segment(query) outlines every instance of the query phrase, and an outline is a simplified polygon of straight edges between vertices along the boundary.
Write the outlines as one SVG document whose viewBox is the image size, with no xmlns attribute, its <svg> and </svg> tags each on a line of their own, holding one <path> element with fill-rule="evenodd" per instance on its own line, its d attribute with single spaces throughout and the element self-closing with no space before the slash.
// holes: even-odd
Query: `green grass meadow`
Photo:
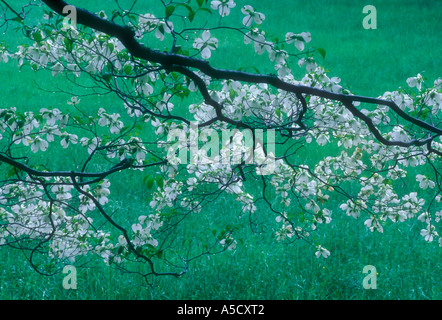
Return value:
<svg viewBox="0 0 442 320">
<path fill-rule="evenodd" d="M 206 257 L 193 261 L 187 273 L 180 278 L 162 277 L 152 279 L 152 285 L 148 285 L 136 275 L 124 273 L 100 263 L 77 269 L 77 290 L 65 290 L 62 285 L 64 273 L 48 278 L 33 271 L 21 253 L 0 246 L 0 299 L 200 299 L 262 299 L 269 300 L 292 299 L 365 299 L 426 299 L 437 300 L 442 298 L 442 250 L 434 243 L 428 245 L 419 234 L 422 225 L 416 220 L 385 226 L 383 234 L 371 233 L 364 225 L 364 219 L 357 220 L 347 216 L 335 205 L 331 224 L 322 226 L 322 244 L 332 252 L 328 259 L 317 259 L 309 245 L 303 242 L 277 243 L 273 234 L 263 226 L 263 233 L 253 234 L 247 221 L 237 223 L 235 200 L 219 198 L 212 208 L 216 213 L 206 217 L 196 216 L 186 222 L 185 228 L 191 231 L 194 223 L 214 224 L 239 223 L 238 236 L 242 242 L 234 251 Z M 283 39 L 287 32 L 311 31 L 312 41 L 308 45 L 326 50 L 325 59 L 317 58 L 328 70 L 328 75 L 342 78 L 342 84 L 356 94 L 376 97 L 406 85 L 406 79 L 421 72 L 431 83 L 438 77 L 442 77 L 442 1 L 380 0 L 367 1 L 353 0 L 339 0 L 335 1 L 261 0 L 248 2 L 259 11 L 266 14 L 265 31 Z M 43 72 L 34 72 L 24 67 L 20 72 L 14 63 L 0 63 L 0 108 L 16 107 L 20 110 L 38 110 L 44 107 L 64 108 L 70 96 L 52 93 L 48 88 L 62 80 L 61 76 L 54 78 Z M 213 65 L 220 68 L 244 68 L 250 71 L 256 68 L 265 73 L 274 73 L 266 55 L 255 57 L 252 47 L 243 47 L 243 37 L 225 31 L 216 35 L 220 42 L 218 51 L 213 52 Z M 148 208 L 147 195 L 140 176 L 118 174 L 113 177 L 115 207 L 119 205 L 121 214 L 141 211 Z M 93 113 L 101 106 L 107 106 L 112 110 L 121 110 L 123 104 L 113 95 L 85 97 L 83 104 L 89 103 Z M 364 15 L 361 10 L 369 3 L 377 8 L 377 30 L 365 30 L 362 25 Z M 365 265 L 374 265 L 377 271 L 377 290 L 364 290 L 362 283 L 366 275 L 362 271 Z M 242 15 L 240 9 L 247 1 L 240 0 L 228 20 L 240 23 Z M 74 155 L 55 155 L 51 160 L 57 167 L 75 159 Z M 9 31 L 0 37 L 9 43 L 20 43 L 20 35 Z M 99 1 L 74 1 L 77 5 L 93 6 L 93 10 L 100 9 Z M 263 205 L 256 214 L 264 223 L 268 213 Z"/>
</svg>

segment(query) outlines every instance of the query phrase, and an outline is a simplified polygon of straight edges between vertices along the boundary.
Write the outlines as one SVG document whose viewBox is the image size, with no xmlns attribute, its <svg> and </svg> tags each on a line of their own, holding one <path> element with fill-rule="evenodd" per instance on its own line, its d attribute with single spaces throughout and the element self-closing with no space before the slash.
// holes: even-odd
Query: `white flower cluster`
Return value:
<svg viewBox="0 0 442 320">
<path fill-rule="evenodd" d="M 366 123 L 342 103 L 311 95 L 301 98 L 293 93 L 260 83 L 252 84 L 230 80 L 212 79 L 199 71 L 194 71 L 207 86 L 210 97 L 222 107 L 222 113 L 232 124 L 239 121 L 256 128 L 276 129 L 281 139 L 290 143 L 287 152 L 294 147 L 308 145 L 315 151 L 302 158 L 293 150 L 293 161 L 285 161 L 271 151 L 266 157 L 263 144 L 257 150 L 256 159 L 242 167 L 221 160 L 248 152 L 239 134 L 224 142 L 220 154 L 210 161 L 206 149 L 197 147 L 212 141 L 212 135 L 231 127 L 219 120 L 219 111 L 206 100 L 189 104 L 187 110 L 198 124 L 209 123 L 198 139 L 187 139 L 193 132 L 189 124 L 172 115 L 175 105 L 182 107 L 186 103 L 177 99 L 199 89 L 193 81 L 177 73 L 165 71 L 161 66 L 142 61 L 130 55 L 119 40 L 99 32 L 84 33 L 74 28 L 65 27 L 46 35 L 43 28 L 29 31 L 33 44 L 19 46 L 14 54 L 0 46 L 0 61 L 17 60 L 20 67 L 28 62 L 33 69 L 46 68 L 55 76 L 65 72 L 69 75 L 79 76 L 84 72 L 98 78 L 109 88 L 115 88 L 124 98 L 127 115 L 116 113 L 110 107 L 100 106 L 95 114 L 63 112 L 56 108 L 43 108 L 38 112 L 21 112 L 15 108 L 0 109 L 0 140 L 7 148 L 24 147 L 36 154 L 61 146 L 60 150 L 78 148 L 88 160 L 100 156 L 109 161 L 131 160 L 141 167 L 156 147 L 160 150 L 155 160 L 166 159 L 158 174 L 166 178 L 156 189 L 149 204 L 154 213 L 138 216 L 138 222 L 132 225 L 132 239 L 120 234 L 117 243 L 112 243 L 110 233 L 92 228 L 93 220 L 87 215 L 109 204 L 110 182 L 106 178 L 95 184 L 81 186 L 81 193 L 70 178 L 44 178 L 45 189 L 37 183 L 9 181 L 0 189 L 0 220 L 9 226 L 0 230 L 0 244 L 6 243 L 8 239 L 24 237 L 50 239 L 50 252 L 53 257 L 72 260 L 94 250 L 107 262 L 121 262 L 133 244 L 138 250 L 153 250 L 159 246 L 158 233 L 166 223 L 165 212 L 200 212 L 206 198 L 224 192 L 234 197 L 241 206 L 240 215 L 257 212 L 256 202 L 262 198 L 262 192 L 257 196 L 248 191 L 239 169 L 246 169 L 247 174 L 272 174 L 263 181 L 275 197 L 273 211 L 277 221 L 276 240 L 307 238 L 323 224 L 331 223 L 333 212 L 327 207 L 331 195 L 339 188 L 349 187 L 348 199 L 339 204 L 340 209 L 353 218 L 365 217 L 364 223 L 370 231 L 382 232 L 386 221 L 401 222 L 416 217 L 427 226 L 420 233 L 428 243 L 436 240 L 442 245 L 437 229 L 442 217 L 440 183 L 424 171 L 410 177 L 407 169 L 439 161 L 429 150 L 429 145 L 403 147 L 385 145 L 376 140 Z M 305 49 L 311 38 L 310 32 L 286 32 L 284 41 L 273 41 L 261 27 L 266 17 L 248 4 L 241 8 L 244 44 L 253 46 L 255 53 L 261 55 L 266 53 L 279 78 L 287 83 L 325 90 L 329 93 L 352 94 L 343 88 L 340 77 L 328 77 L 325 71 Z M 402 112 L 420 117 L 429 123 L 439 124 L 442 110 L 442 79 L 437 79 L 431 89 L 426 86 L 422 74 L 407 79 L 408 88 L 384 93 L 380 98 L 394 102 Z M 217 28 L 199 28 L 191 42 L 186 32 L 180 33 L 169 18 L 161 19 L 147 13 L 132 21 L 137 39 L 141 41 L 151 32 L 161 42 L 169 35 L 182 40 L 206 60 L 211 59 L 220 44 L 215 35 Z M 428 135 L 427 131 L 406 124 L 386 105 L 353 104 L 363 115 L 368 117 L 383 139 L 401 145 Z M 178 142 L 178 151 L 197 148 L 189 164 L 165 155 L 172 143 L 167 134 L 180 131 L 186 138 Z M 229 16 L 236 3 L 232 0 L 212 0 L 209 6 L 223 18 Z M 306 67 L 306 74 L 298 81 L 294 77 L 289 66 L 294 55 L 299 67 Z M 231 233 L 227 233 L 218 243 L 232 251 L 238 244 Z M 136 130 L 140 122 L 153 128 L 153 139 Z M 314 240 L 317 257 L 327 258 L 331 253 Z M 400 182 L 406 179 L 415 184 L 409 192 L 400 189 Z M 430 146 L 442 153 L 442 139 L 435 139 Z M 73 97 L 68 103 L 74 109 L 81 107 L 79 98 Z M 288 44 L 297 49 L 295 55 L 289 54 Z M 426 197 L 431 191 L 434 195 L 430 205 Z M 126 119 L 132 120 L 135 126 L 125 126 Z M 338 146 L 338 151 L 330 151 L 330 144 Z M 321 156 L 317 150 L 326 150 L 327 156 Z"/>
<path fill-rule="evenodd" d="M 134 26 L 136 29 L 136 38 L 143 38 L 144 34 L 149 33 L 155 31 L 155 37 L 161 41 L 165 40 L 165 34 L 170 34 L 173 30 L 173 23 L 170 21 L 166 21 L 157 18 L 153 15 L 149 13 L 139 16 L 138 24 Z"/>
<path fill-rule="evenodd" d="M 0 244 L 8 243 L 9 241 L 24 238 L 31 239 L 47 239 L 50 257 L 67 260 L 74 262 L 77 256 L 86 255 L 93 249 L 99 250 L 98 238 L 100 243 L 105 243 L 102 232 L 96 232 L 90 227 L 93 221 L 91 217 L 86 218 L 84 214 L 86 210 L 81 209 L 83 204 L 79 204 L 81 213 L 72 215 L 68 213 L 69 208 L 66 204 L 73 196 L 71 191 L 73 187 L 67 182 L 57 178 L 52 185 L 51 190 L 56 201 L 42 200 L 43 188 L 31 184 L 19 183 L 7 185 L 4 189 L 0 189 L 0 200 L 2 204 L 15 203 L 8 210 L 0 206 L 0 218 L 9 227 L 0 229 Z M 89 210 L 94 209 L 89 206 Z"/>
<path fill-rule="evenodd" d="M 152 232 L 158 230 L 162 226 L 162 222 L 160 217 L 158 214 L 154 215 L 152 214 L 148 217 L 143 215 L 138 218 L 139 223 L 132 225 L 132 230 L 134 233 L 134 237 L 132 243 L 137 247 L 143 247 L 146 243 L 154 247 L 158 246 L 158 241 L 152 237 Z"/>
<path fill-rule="evenodd" d="M 50 143 L 54 141 L 56 136 L 60 139 L 60 143 L 63 148 L 67 148 L 70 143 L 75 144 L 78 142 L 78 135 L 61 130 L 65 128 L 69 119 L 69 115 L 63 114 L 60 110 L 55 108 L 51 110 L 44 108 L 41 109 L 39 115 L 32 112 L 19 113 L 15 107 L 7 109 L 0 109 L 0 132 L 8 133 L 11 141 L 17 145 L 22 144 L 30 149 L 35 153 L 40 151 L 45 152 L 48 148 Z"/>
</svg>

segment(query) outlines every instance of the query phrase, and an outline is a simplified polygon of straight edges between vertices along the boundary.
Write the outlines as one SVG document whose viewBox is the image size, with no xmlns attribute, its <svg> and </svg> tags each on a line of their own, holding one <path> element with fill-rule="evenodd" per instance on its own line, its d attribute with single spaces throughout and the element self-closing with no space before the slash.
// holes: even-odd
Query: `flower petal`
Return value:
<svg viewBox="0 0 442 320">
<path fill-rule="evenodd" d="M 202 39 L 205 43 L 206 42 L 209 40 L 210 36 L 210 32 L 209 30 L 205 30 L 202 35 Z"/>
<path fill-rule="evenodd" d="M 295 41 L 295 45 L 296 47 L 299 51 L 303 51 L 304 49 L 304 42 L 297 39 Z"/>
<path fill-rule="evenodd" d="M 201 55 L 204 59 L 209 59 L 211 56 L 211 49 L 210 51 L 209 47 L 206 47 L 202 50 Z"/>
</svg>

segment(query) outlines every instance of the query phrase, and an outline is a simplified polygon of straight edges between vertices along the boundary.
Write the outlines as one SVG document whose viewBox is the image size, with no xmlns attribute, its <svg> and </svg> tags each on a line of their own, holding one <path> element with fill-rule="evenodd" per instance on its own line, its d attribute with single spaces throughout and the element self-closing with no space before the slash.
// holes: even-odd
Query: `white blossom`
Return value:
<svg viewBox="0 0 442 320">
<path fill-rule="evenodd" d="M 205 59 L 209 59 L 211 56 L 211 50 L 215 50 L 218 46 L 218 40 L 215 38 L 210 38 L 211 35 L 209 30 L 205 30 L 202 35 L 202 38 L 196 38 L 193 45 L 195 49 L 201 50 L 201 56 Z"/>
<path fill-rule="evenodd" d="M 236 5 L 236 3 L 232 0 L 212 0 L 211 3 L 211 8 L 214 10 L 218 10 L 221 17 L 224 17 L 229 15 L 230 13 L 230 9 L 235 7 Z"/>
<path fill-rule="evenodd" d="M 252 6 L 248 5 L 245 5 L 241 10 L 241 12 L 246 15 L 245 16 L 242 21 L 243 25 L 245 26 L 249 26 L 251 25 L 253 21 L 258 25 L 260 25 L 265 19 L 265 15 L 261 13 L 255 11 L 255 10 Z"/>
<path fill-rule="evenodd" d="M 317 252 L 316 250 L 315 255 L 317 258 L 321 257 L 326 258 L 330 256 L 330 252 L 325 248 L 320 245 L 316 246 Z"/>
</svg>

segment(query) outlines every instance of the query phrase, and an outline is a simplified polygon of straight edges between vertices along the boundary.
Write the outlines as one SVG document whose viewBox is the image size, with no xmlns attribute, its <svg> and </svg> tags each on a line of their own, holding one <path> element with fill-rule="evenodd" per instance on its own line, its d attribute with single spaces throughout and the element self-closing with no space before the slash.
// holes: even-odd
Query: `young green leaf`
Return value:
<svg viewBox="0 0 442 320">
<path fill-rule="evenodd" d="M 317 48 L 318 53 L 322 56 L 323 59 L 325 59 L 326 54 L 326 50 L 322 48 Z"/>
<path fill-rule="evenodd" d="M 160 176 L 159 176 L 156 178 L 156 182 L 159 187 L 162 188 L 164 184 L 164 181 L 162 177 Z"/>
<path fill-rule="evenodd" d="M 38 42 L 40 42 L 42 40 L 42 36 L 40 32 L 34 32 L 32 35 L 33 39 Z"/>
<path fill-rule="evenodd" d="M 148 175 L 145 179 L 145 183 L 148 189 L 152 189 L 153 186 L 155 181 L 153 177 L 148 177 Z"/>
<path fill-rule="evenodd" d="M 171 5 L 170 5 L 168 6 L 167 6 L 165 10 L 166 18 L 168 18 L 172 15 L 175 10 L 175 6 Z"/>
</svg>

